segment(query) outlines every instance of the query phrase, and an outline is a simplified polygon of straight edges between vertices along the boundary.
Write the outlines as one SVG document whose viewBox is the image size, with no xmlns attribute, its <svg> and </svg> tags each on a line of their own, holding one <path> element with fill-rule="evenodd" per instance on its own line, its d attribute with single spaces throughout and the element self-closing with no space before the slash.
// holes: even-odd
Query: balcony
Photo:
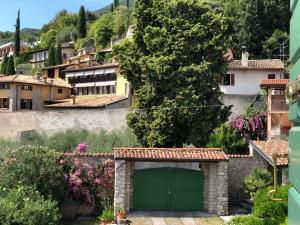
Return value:
<svg viewBox="0 0 300 225">
<path fill-rule="evenodd" d="M 271 104 L 269 104 L 269 112 L 288 112 L 289 109 L 284 96 L 272 96 Z"/>
</svg>

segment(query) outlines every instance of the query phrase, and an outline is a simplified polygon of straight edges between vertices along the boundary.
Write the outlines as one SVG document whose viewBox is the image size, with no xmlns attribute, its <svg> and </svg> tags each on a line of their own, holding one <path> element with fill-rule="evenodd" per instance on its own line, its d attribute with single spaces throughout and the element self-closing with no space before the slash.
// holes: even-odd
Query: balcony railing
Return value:
<svg viewBox="0 0 300 225">
<path fill-rule="evenodd" d="M 280 98 L 272 98 L 272 101 L 270 105 L 269 111 L 275 111 L 286 112 L 290 109 L 288 109 L 288 104 L 287 106 L 286 101 L 284 98 L 278 99 Z"/>
</svg>

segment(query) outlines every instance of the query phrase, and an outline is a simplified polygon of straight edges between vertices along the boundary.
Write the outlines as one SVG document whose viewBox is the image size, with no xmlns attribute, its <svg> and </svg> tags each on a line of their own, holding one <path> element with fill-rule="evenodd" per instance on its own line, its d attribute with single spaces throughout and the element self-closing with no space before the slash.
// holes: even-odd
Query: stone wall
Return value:
<svg viewBox="0 0 300 225">
<path fill-rule="evenodd" d="M 125 109 L 87 110 L 74 110 L 54 111 L 10 112 L 0 112 L 0 138 L 19 138 L 22 132 L 35 130 L 41 133 L 46 133 L 47 135 L 51 135 L 61 131 L 74 128 L 80 128 L 94 131 L 98 131 L 102 129 L 107 130 L 120 129 L 118 128 L 126 127 L 126 115 L 129 109 Z"/>
<path fill-rule="evenodd" d="M 243 181 L 246 176 L 250 175 L 252 171 L 256 168 L 268 169 L 268 164 L 260 155 L 256 155 L 254 152 L 255 156 L 247 155 L 239 155 L 235 156 L 233 155 L 229 155 L 228 173 L 229 199 L 229 204 L 236 204 L 238 203 L 246 197 L 244 192 L 243 189 Z"/>
</svg>

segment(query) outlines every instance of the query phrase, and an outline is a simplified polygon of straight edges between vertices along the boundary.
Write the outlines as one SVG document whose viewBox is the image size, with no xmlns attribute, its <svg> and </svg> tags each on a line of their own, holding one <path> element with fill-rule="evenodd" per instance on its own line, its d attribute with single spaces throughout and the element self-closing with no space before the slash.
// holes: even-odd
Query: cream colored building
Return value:
<svg viewBox="0 0 300 225">
<path fill-rule="evenodd" d="M 0 77 L 0 111 L 9 112 L 25 110 L 43 110 L 46 103 L 51 103 L 52 101 L 64 99 L 69 98 L 71 94 L 71 87 L 63 80 L 58 78 L 54 79 L 50 79 L 46 77 L 40 77 L 38 73 L 36 76 L 19 75 L 5 76 Z"/>
</svg>

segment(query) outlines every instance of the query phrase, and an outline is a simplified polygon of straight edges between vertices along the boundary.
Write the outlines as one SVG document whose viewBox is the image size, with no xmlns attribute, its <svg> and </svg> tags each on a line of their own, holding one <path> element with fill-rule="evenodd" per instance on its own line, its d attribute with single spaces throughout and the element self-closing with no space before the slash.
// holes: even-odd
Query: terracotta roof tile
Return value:
<svg viewBox="0 0 300 225">
<path fill-rule="evenodd" d="M 115 159 L 124 159 L 156 161 L 166 160 L 169 161 L 217 161 L 228 160 L 228 158 L 224 152 L 220 149 L 216 148 L 115 148 L 114 153 Z"/>
<path fill-rule="evenodd" d="M 226 155 L 230 158 L 251 158 L 254 157 L 250 155 L 246 155 L 234 154 L 228 154 Z"/>
<path fill-rule="evenodd" d="M 6 76 L 0 77 L 0 83 L 18 83 L 29 84 L 47 86 L 53 86 L 58 87 L 71 88 L 71 87 L 67 82 L 62 79 L 58 78 L 54 79 L 49 78 L 48 77 L 46 81 L 43 80 L 43 78 L 38 79 L 34 76 L 26 75 L 9 75 L 11 76 Z"/>
<path fill-rule="evenodd" d="M 260 81 L 260 87 L 275 88 L 285 88 L 289 81 L 289 79 L 265 79 Z"/>
<path fill-rule="evenodd" d="M 232 69 L 247 69 L 262 70 L 269 69 L 282 70 L 284 69 L 284 65 L 282 61 L 279 59 L 265 59 L 263 60 L 248 60 L 248 67 L 243 67 L 242 65 L 242 61 L 240 60 L 235 60 L 229 63 L 229 68 Z"/>
<path fill-rule="evenodd" d="M 253 141 L 249 143 L 254 145 L 254 149 L 265 157 L 266 157 L 270 160 L 269 161 L 273 162 L 273 160 L 272 156 L 274 153 L 283 154 L 283 155 L 288 154 L 288 142 L 283 140 L 271 140 L 267 141 Z M 288 157 L 280 157 L 282 158 L 278 158 L 277 165 L 280 166 L 287 166 L 288 164 Z"/>
</svg>

